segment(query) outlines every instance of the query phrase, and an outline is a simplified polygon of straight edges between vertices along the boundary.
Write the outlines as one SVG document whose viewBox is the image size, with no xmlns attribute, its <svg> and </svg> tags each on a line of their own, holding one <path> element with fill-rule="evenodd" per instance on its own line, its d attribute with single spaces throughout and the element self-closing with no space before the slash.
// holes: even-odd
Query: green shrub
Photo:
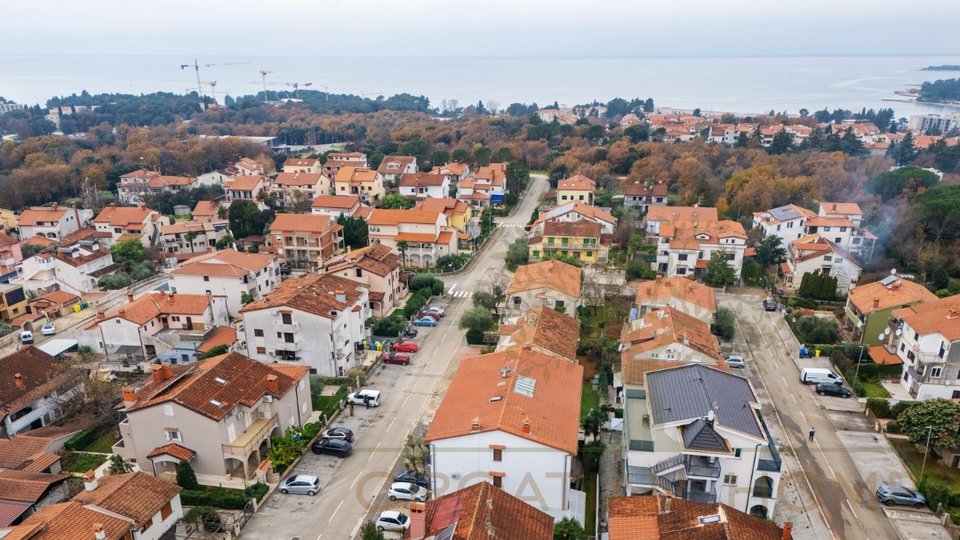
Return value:
<svg viewBox="0 0 960 540">
<path fill-rule="evenodd" d="M 900 432 L 899 426 L 896 421 L 892 421 L 886 424 L 885 431 L 892 434 L 899 434 Z"/>
<path fill-rule="evenodd" d="M 252 498 L 255 498 L 258 502 L 262 500 L 269 490 L 269 486 L 261 482 L 258 482 L 244 489 L 245 496 Z"/>
<path fill-rule="evenodd" d="M 443 294 L 444 290 L 444 282 L 438 279 L 435 279 L 432 285 L 432 294 L 435 296 L 439 296 Z"/>
<path fill-rule="evenodd" d="M 200 487 L 194 471 L 189 462 L 185 461 L 180 461 L 176 467 L 176 483 L 185 490 L 196 490 Z"/>
<path fill-rule="evenodd" d="M 889 402 L 889 400 L 880 398 L 868 398 L 866 405 L 867 409 L 871 411 L 876 417 L 882 419 L 891 418 L 891 408 Z"/>
<path fill-rule="evenodd" d="M 312 440 L 321 431 L 321 426 L 319 422 L 312 422 L 306 424 L 302 427 L 300 431 L 302 436 L 307 439 Z"/>
<path fill-rule="evenodd" d="M 64 443 L 64 449 L 72 451 L 80 451 L 88 446 L 109 430 L 115 427 L 110 424 L 106 423 L 92 426 L 76 434 Z"/>
<path fill-rule="evenodd" d="M 482 331 L 476 330 L 471 329 L 466 331 L 466 340 L 469 345 L 480 345 L 484 343 L 484 334 Z"/>
<path fill-rule="evenodd" d="M 372 325 L 372 331 L 374 336 L 393 337 L 397 337 L 406 325 L 406 321 L 402 318 L 387 317 L 387 318 L 376 319 Z"/>
<path fill-rule="evenodd" d="M 409 288 L 413 293 L 425 288 L 432 288 L 433 284 L 436 279 L 433 274 L 427 273 L 417 273 L 409 280 Z"/>
<path fill-rule="evenodd" d="M 420 294 L 414 294 L 407 301 L 403 309 L 403 313 L 406 318 L 414 317 L 426 304 L 429 297 L 425 297 Z"/>
<path fill-rule="evenodd" d="M 248 496 L 244 491 L 240 490 L 211 486 L 201 486 L 200 489 L 182 490 L 180 494 L 182 504 L 188 506 L 197 506 L 204 505 L 222 509 L 241 510 L 254 495 Z"/>
<path fill-rule="evenodd" d="M 944 483 L 940 481 L 928 478 L 924 478 L 917 486 L 918 490 L 926 497 L 928 506 L 932 509 L 936 509 L 940 503 L 946 508 L 950 506 L 952 495 L 950 488 Z"/>
<path fill-rule="evenodd" d="M 918 404 L 918 401 L 900 401 L 892 406 L 890 413 L 890 417 L 895 419 L 899 417 L 902 412 Z"/>
<path fill-rule="evenodd" d="M 84 473 L 91 469 L 95 469 L 107 461 L 108 456 L 96 453 L 76 452 L 69 451 L 64 453 L 61 464 L 62 469 L 69 472 Z"/>
<path fill-rule="evenodd" d="M 711 333 L 717 336 L 724 341 L 730 341 L 734 338 L 735 332 L 735 321 L 733 312 L 727 308 L 719 308 L 714 315 L 714 321 L 710 327 Z"/>
<path fill-rule="evenodd" d="M 832 343 L 837 340 L 838 330 L 838 325 L 836 321 L 814 316 L 801 316 L 796 319 L 795 324 L 797 331 L 802 337 L 802 341 L 810 343 Z"/>
</svg>

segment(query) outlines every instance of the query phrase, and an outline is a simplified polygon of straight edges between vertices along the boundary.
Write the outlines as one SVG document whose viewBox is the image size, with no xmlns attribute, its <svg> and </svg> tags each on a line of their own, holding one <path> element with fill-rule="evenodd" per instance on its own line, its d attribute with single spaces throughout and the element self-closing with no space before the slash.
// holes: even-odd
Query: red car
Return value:
<svg viewBox="0 0 960 540">
<path fill-rule="evenodd" d="M 418 352 L 418 347 L 416 343 L 412 341 L 407 340 L 397 342 L 392 345 L 392 351 L 409 352 Z"/>
<path fill-rule="evenodd" d="M 387 364 L 408 365 L 410 362 L 410 358 L 408 355 L 400 353 L 385 353 L 382 358 L 382 363 Z"/>
<path fill-rule="evenodd" d="M 417 316 L 417 318 L 429 317 L 433 319 L 438 322 L 442 317 L 438 313 L 429 311 L 420 311 Z"/>
</svg>

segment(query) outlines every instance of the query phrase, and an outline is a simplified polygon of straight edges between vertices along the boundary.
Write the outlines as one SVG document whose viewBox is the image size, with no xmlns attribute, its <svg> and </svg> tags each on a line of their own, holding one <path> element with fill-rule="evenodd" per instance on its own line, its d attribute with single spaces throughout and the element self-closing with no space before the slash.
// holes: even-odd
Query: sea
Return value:
<svg viewBox="0 0 960 540">
<path fill-rule="evenodd" d="M 863 108 L 893 108 L 898 118 L 923 113 L 960 112 L 960 108 L 910 102 L 895 92 L 918 86 L 925 80 L 960 77 L 960 72 L 921 71 L 927 65 L 960 64 L 960 55 L 925 56 L 695 57 L 577 58 L 463 58 L 441 57 L 390 58 L 384 57 L 228 56 L 193 58 L 159 55 L 0 55 L 0 96 L 22 103 L 43 105 L 48 98 L 82 92 L 147 93 L 158 91 L 181 93 L 197 90 L 197 62 L 202 90 L 222 102 L 223 97 L 258 93 L 266 86 L 268 90 L 292 90 L 295 83 L 301 88 L 374 97 L 405 92 L 429 97 L 434 107 L 455 100 L 461 107 L 478 101 L 495 102 L 502 108 L 514 102 L 571 105 L 596 101 L 606 102 L 615 97 L 654 99 L 657 106 L 744 113 L 787 112 L 842 108 L 857 111 Z"/>
</svg>

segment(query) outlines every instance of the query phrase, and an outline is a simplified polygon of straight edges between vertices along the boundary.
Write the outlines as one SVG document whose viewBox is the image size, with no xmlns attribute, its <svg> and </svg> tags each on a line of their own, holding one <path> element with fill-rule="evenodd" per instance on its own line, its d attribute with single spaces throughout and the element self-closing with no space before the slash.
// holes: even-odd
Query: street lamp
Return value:
<svg viewBox="0 0 960 540">
<path fill-rule="evenodd" d="M 932 426 L 926 426 L 928 433 L 925 447 L 924 458 L 922 464 L 921 473 L 919 482 L 922 482 L 924 478 L 925 466 L 929 450 L 931 436 L 932 434 Z"/>
</svg>

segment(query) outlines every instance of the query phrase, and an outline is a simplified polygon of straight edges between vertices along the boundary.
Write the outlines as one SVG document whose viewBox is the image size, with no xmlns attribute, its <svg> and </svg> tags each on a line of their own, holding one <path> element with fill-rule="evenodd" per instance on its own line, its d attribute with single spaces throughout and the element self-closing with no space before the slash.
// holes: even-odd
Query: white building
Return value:
<svg viewBox="0 0 960 540">
<path fill-rule="evenodd" d="M 635 360 L 655 360 L 675 362 L 693 362 L 709 365 L 718 365 L 723 363 L 723 358 L 717 338 L 711 333 L 709 323 L 669 306 L 651 311 L 636 319 L 631 320 L 624 328 L 621 339 L 621 363 L 626 364 Z"/>
<path fill-rule="evenodd" d="M 815 234 L 804 237 L 789 244 L 787 251 L 787 262 L 781 263 L 780 272 L 784 278 L 784 288 L 790 292 L 794 292 L 800 288 L 804 275 L 817 272 L 837 278 L 837 292 L 842 295 L 847 293 L 859 280 L 862 270 L 855 261 L 853 255 L 834 243 Z"/>
<path fill-rule="evenodd" d="M 909 129 L 920 133 L 935 132 L 941 134 L 945 134 L 952 130 L 960 128 L 960 114 L 925 114 L 923 115 L 911 115 L 908 124 Z"/>
<path fill-rule="evenodd" d="M 455 255 L 459 252 L 458 245 L 458 231 L 448 224 L 447 216 L 443 212 L 411 209 L 407 210 L 374 209 L 368 220 L 370 241 L 377 240 L 401 254 L 404 266 L 427 267 L 435 265 L 438 258 L 447 255 Z M 405 243 L 405 249 L 400 251 L 401 242 Z"/>
<path fill-rule="evenodd" d="M 817 234 L 864 260 L 868 259 L 872 256 L 877 237 L 863 227 L 863 213 L 858 204 L 850 203 L 821 202 L 817 216 L 807 220 L 805 234 Z"/>
<path fill-rule="evenodd" d="M 608 210 L 578 201 L 573 201 L 556 207 L 546 212 L 542 212 L 530 227 L 530 235 L 542 235 L 544 223 L 553 221 L 571 223 L 583 221 L 588 221 L 600 224 L 602 235 L 612 235 L 616 230 L 617 220 Z"/>
<path fill-rule="evenodd" d="M 394 182 L 404 175 L 418 172 L 418 166 L 416 156 L 386 156 L 378 166 L 377 171 L 382 177 L 384 181 L 390 182 Z"/>
<path fill-rule="evenodd" d="M 580 398 L 583 367 L 568 360 L 522 348 L 518 348 L 462 360 L 425 436 L 430 446 L 430 460 L 433 496 L 439 497 L 479 482 L 489 482 L 559 520 L 565 517 L 583 518 L 572 513 L 583 494 L 570 488 L 572 468 L 578 445 Z M 536 496 L 530 497 L 530 486 L 536 486 Z"/>
<path fill-rule="evenodd" d="M 449 179 L 445 175 L 430 173 L 409 173 L 401 176 L 399 182 L 399 193 L 407 197 L 418 198 L 444 198 L 449 197 L 450 185 Z"/>
<path fill-rule="evenodd" d="M 680 276 L 700 278 L 705 276 L 709 262 L 714 253 L 722 252 L 739 280 L 747 239 L 746 232 L 740 223 L 728 220 L 718 220 L 716 208 L 701 207 L 654 206 L 649 208 L 646 218 L 648 236 L 656 237 L 657 257 L 651 267 L 667 276 Z"/>
<path fill-rule="evenodd" d="M 77 494 L 73 500 L 105 513 L 121 516 L 129 520 L 133 534 L 133 540 L 160 540 L 170 529 L 175 528 L 177 522 L 184 514 L 179 493 L 181 487 L 141 472 L 115 474 L 98 478 L 92 474 L 84 475 L 84 490 Z"/>
<path fill-rule="evenodd" d="M 157 243 L 160 230 L 160 214 L 142 205 L 137 207 L 121 207 L 111 203 L 99 213 L 92 221 L 97 232 L 109 234 L 109 237 L 104 236 L 108 245 L 129 239 L 137 239 L 145 246 L 149 247 Z"/>
<path fill-rule="evenodd" d="M 515 273 L 506 292 L 507 301 L 506 316 L 518 316 L 535 307 L 545 307 L 570 315 L 575 315 L 576 309 L 581 303 L 581 271 L 578 267 L 553 259 L 520 266 Z"/>
<path fill-rule="evenodd" d="M 110 250 L 94 239 L 80 241 L 64 247 L 50 247 L 22 261 L 15 282 L 23 285 L 24 289 L 34 293 L 41 293 L 56 290 L 64 290 L 76 294 L 99 291 L 99 280 L 119 269 L 119 265 L 115 264 Z"/>
<path fill-rule="evenodd" d="M 369 211 L 369 208 L 362 204 L 359 195 L 350 195 L 340 196 L 326 195 L 317 197 L 311 203 L 311 213 L 315 215 L 325 215 L 329 216 L 335 220 L 342 215 L 350 217 L 359 217 L 362 209 Z"/>
<path fill-rule="evenodd" d="M 662 494 L 702 503 L 722 502 L 738 509 L 748 508 L 751 515 L 768 518 L 773 515 L 780 486 L 781 458 L 760 412 L 759 400 L 747 379 L 713 368 L 696 364 L 636 373 L 624 372 L 624 428 L 621 449 L 626 480 L 624 488 L 627 495 Z"/>
<path fill-rule="evenodd" d="M 188 256 L 192 254 L 205 253 L 214 248 L 219 240 L 230 234 L 229 224 L 227 220 L 214 219 L 209 221 L 178 221 L 169 225 L 165 220 L 161 220 L 160 232 L 161 236 L 161 248 L 165 257 Z"/>
<path fill-rule="evenodd" d="M 49 425 L 60 419 L 60 406 L 83 390 L 83 379 L 82 374 L 34 346 L 26 346 L 0 360 L 0 378 L 4 379 L 0 387 L 0 420 L 2 424 L 0 435 L 8 438 L 19 433 Z"/>
<path fill-rule="evenodd" d="M 776 236 L 780 238 L 785 249 L 791 242 L 800 238 L 805 234 L 806 221 L 818 217 L 814 212 L 795 205 L 791 204 L 760 212 L 753 212 L 753 227 L 761 229 L 764 237 Z"/>
<path fill-rule="evenodd" d="M 368 337 L 365 322 L 370 316 L 368 287 L 351 280 L 329 274 L 321 276 L 311 274 L 301 278 L 288 279 L 279 284 L 274 292 L 261 300 L 246 305 L 240 311 L 244 320 L 244 330 L 248 357 L 263 362 L 281 362 L 307 366 L 315 373 L 327 376 L 342 376 L 363 364 L 363 354 L 359 352 L 359 344 Z"/>
<path fill-rule="evenodd" d="M 79 230 L 88 221 L 94 216 L 92 210 L 79 210 L 74 207 L 68 208 L 59 206 L 56 202 L 48 206 L 34 207 L 23 211 L 17 217 L 17 222 L 20 240 L 25 240 L 32 237 L 37 236 L 57 241 Z"/>
<path fill-rule="evenodd" d="M 259 300 L 273 291 L 280 279 L 278 258 L 274 255 L 267 253 L 241 253 L 231 248 L 199 255 L 188 260 L 170 271 L 171 284 L 176 291 L 183 294 L 202 295 L 210 294 L 226 297 L 227 312 L 232 316 L 236 316 L 244 304 L 244 300 L 251 301 Z"/>
<path fill-rule="evenodd" d="M 935 398 L 960 399 L 960 294 L 950 297 L 915 304 L 893 312 L 895 332 L 889 332 L 890 339 L 889 346 L 894 347 L 896 354 L 904 364 L 900 382 L 914 399 L 922 400 Z"/>
</svg>

